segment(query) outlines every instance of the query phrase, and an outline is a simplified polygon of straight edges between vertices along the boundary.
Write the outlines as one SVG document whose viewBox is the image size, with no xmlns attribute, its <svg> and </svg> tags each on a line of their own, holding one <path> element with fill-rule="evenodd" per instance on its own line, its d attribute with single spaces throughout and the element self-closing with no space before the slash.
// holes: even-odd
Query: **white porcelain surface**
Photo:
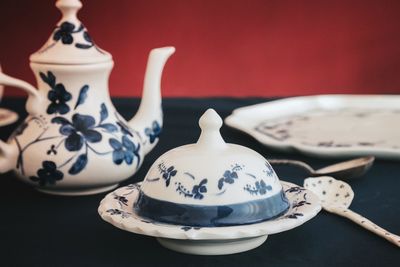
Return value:
<svg viewBox="0 0 400 267">
<path fill-rule="evenodd" d="M 157 144 L 163 121 L 160 87 L 162 70 L 167 60 L 175 51 L 174 47 L 154 48 L 150 53 L 144 82 L 143 97 L 138 112 L 131 120 L 127 121 L 116 111 L 110 99 L 108 84 L 109 75 L 114 64 L 110 56 L 97 48 L 87 34 L 86 29 L 78 26 L 77 12 L 81 5 L 79 0 L 59 0 L 56 5 L 61 9 L 63 16 L 46 45 L 46 49 L 32 55 L 30 65 L 36 78 L 38 89 L 25 82 L 8 76 L 0 72 L 0 84 L 21 88 L 29 94 L 26 107 L 29 114 L 24 123 L 12 134 L 7 143 L 0 141 L 0 173 L 14 169 L 20 179 L 36 187 L 42 192 L 65 195 L 80 195 L 97 193 L 115 188 L 118 183 L 133 175 L 142 164 L 144 156 Z M 83 37 L 89 44 L 80 46 Z M 74 61 L 65 61 L 64 57 Z"/>
<path fill-rule="evenodd" d="M 157 241 L 163 246 L 169 249 L 179 252 L 188 254 L 201 255 L 222 255 L 238 253 L 247 251 L 258 247 L 263 244 L 266 240 L 268 236 L 263 234 L 262 236 L 243 238 L 228 240 L 204 240 L 190 241 L 178 239 L 161 238 L 157 238 Z"/>
<path fill-rule="evenodd" d="M 297 150 L 306 154 L 325 157 L 358 156 L 372 155 L 382 158 L 400 159 L 400 125 L 394 122 L 400 121 L 400 96 L 386 95 L 323 95 L 317 96 L 297 97 L 274 101 L 237 109 L 225 120 L 226 124 L 249 134 L 265 145 L 284 151 L 290 151 Z"/>
<path fill-rule="evenodd" d="M 224 227 L 193 227 L 182 225 L 175 225 L 156 222 L 142 218 L 134 213 L 134 207 L 140 192 L 140 183 L 120 188 L 109 194 L 101 201 L 98 211 L 101 217 L 106 221 L 121 229 L 134 233 L 157 237 L 161 240 L 161 244 L 171 249 L 185 253 L 210 255 L 221 254 L 229 254 L 244 251 L 258 246 L 265 240 L 267 235 L 274 234 L 294 228 L 304 223 L 312 218 L 320 211 L 321 207 L 318 198 L 311 192 L 294 184 L 281 181 L 285 193 L 290 203 L 290 207 L 288 211 L 280 217 L 270 220 L 254 224 Z"/>
<path fill-rule="evenodd" d="M 262 199 L 280 192 L 282 187 L 274 170 L 264 157 L 251 149 L 239 145 L 226 143 L 221 136 L 219 130 L 222 125 L 222 120 L 213 109 L 208 109 L 198 121 L 202 131 L 197 143 L 177 147 L 165 153 L 157 159 L 148 172 L 144 180 L 142 190 L 147 196 L 176 203 L 210 205 L 221 205 Z M 202 184 L 207 192 L 199 191 L 197 197 L 192 192 L 193 187 Z M 256 188 L 255 184 L 262 181 L 265 186 L 265 192 L 261 193 Z"/>
</svg>

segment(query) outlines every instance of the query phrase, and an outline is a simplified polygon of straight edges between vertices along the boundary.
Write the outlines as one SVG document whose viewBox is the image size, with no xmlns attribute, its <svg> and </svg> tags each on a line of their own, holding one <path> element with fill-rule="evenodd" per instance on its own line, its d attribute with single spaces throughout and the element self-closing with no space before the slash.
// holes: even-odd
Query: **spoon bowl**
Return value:
<svg viewBox="0 0 400 267">
<path fill-rule="evenodd" d="M 319 169 L 314 172 L 313 176 L 331 176 L 336 177 L 340 179 L 352 178 L 356 178 L 360 177 L 366 173 L 370 169 L 376 157 L 372 156 L 366 156 L 368 157 L 363 157 L 350 160 L 327 166 L 323 168 Z"/>
<path fill-rule="evenodd" d="M 343 208 L 348 209 L 354 197 L 354 193 L 351 187 L 346 183 L 328 176 L 322 176 L 324 177 L 313 178 L 309 178 L 305 179 L 304 183 L 304 187 L 310 190 L 318 196 L 324 209 L 328 210 L 328 211 L 334 208 Z"/>
</svg>

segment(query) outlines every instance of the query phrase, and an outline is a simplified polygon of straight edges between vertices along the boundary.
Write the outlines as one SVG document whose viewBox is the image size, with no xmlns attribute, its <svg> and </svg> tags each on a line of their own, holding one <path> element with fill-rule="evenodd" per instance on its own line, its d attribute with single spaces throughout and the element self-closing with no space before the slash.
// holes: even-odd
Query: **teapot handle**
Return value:
<svg viewBox="0 0 400 267">
<path fill-rule="evenodd" d="M 0 173 L 4 173 L 11 170 L 15 167 L 17 161 L 18 153 L 18 152 L 15 146 L 13 145 L 0 140 Z"/>
<path fill-rule="evenodd" d="M 29 96 L 26 105 L 26 109 L 29 114 L 35 116 L 33 115 L 38 115 L 44 101 L 43 97 L 40 95 L 38 90 L 27 82 L 11 77 L 5 74 L 0 71 L 0 84 L 7 86 L 10 86 L 19 88 L 23 90 L 28 93 Z"/>
</svg>

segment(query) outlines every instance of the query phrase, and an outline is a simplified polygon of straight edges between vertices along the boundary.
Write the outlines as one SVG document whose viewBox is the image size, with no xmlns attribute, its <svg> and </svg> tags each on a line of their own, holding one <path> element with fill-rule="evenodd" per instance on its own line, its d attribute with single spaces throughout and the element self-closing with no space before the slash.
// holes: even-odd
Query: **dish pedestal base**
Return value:
<svg viewBox="0 0 400 267">
<path fill-rule="evenodd" d="M 203 255 L 224 255 L 238 253 L 250 250 L 255 248 L 259 246 L 265 242 L 267 238 L 267 235 L 253 237 L 227 240 L 184 240 L 180 239 L 158 238 L 157 239 L 161 245 L 169 249 L 179 252 L 188 254 Z"/>
<path fill-rule="evenodd" d="M 35 188 L 37 191 L 48 194 L 66 196 L 76 196 L 91 195 L 100 193 L 112 190 L 116 188 L 119 184 L 113 184 L 115 185 L 110 185 L 102 187 L 89 188 L 81 189 L 50 189 L 38 188 L 40 187 Z"/>
</svg>

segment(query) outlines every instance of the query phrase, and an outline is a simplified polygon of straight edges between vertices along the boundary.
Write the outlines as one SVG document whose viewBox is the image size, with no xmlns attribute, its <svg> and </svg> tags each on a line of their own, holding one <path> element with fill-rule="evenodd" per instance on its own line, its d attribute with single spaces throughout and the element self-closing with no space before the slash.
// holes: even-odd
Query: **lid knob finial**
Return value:
<svg viewBox="0 0 400 267">
<path fill-rule="evenodd" d="M 198 141 L 197 142 L 198 146 L 199 145 L 210 147 L 217 146 L 226 145 L 219 131 L 223 123 L 221 118 L 215 110 L 210 108 L 202 115 L 199 121 L 199 125 L 202 131 Z"/>
<path fill-rule="evenodd" d="M 62 20 L 65 21 L 73 21 L 77 20 L 77 14 L 78 10 L 82 7 L 82 5 L 81 1 L 77 0 L 58 0 L 56 3 L 56 7 L 60 10 L 63 16 Z"/>
<path fill-rule="evenodd" d="M 199 125 L 202 130 L 202 131 L 207 130 L 217 130 L 217 131 L 221 128 L 222 124 L 222 120 L 221 118 L 215 110 L 210 108 L 202 115 L 199 121 Z"/>
</svg>

